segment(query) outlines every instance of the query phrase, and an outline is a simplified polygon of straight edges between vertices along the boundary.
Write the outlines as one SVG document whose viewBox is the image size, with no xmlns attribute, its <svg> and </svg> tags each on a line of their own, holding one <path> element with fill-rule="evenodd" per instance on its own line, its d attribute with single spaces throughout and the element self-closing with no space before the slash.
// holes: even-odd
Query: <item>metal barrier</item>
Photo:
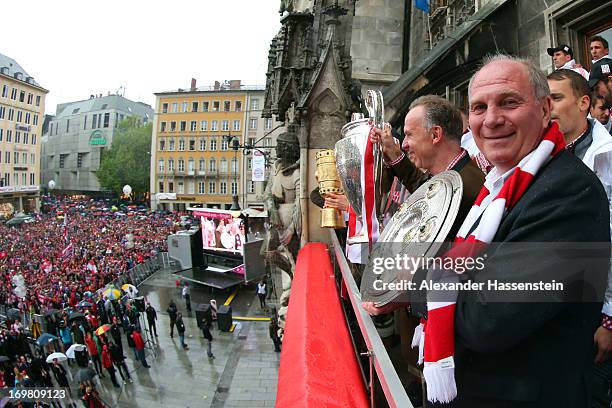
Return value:
<svg viewBox="0 0 612 408">
<path fill-rule="evenodd" d="M 350 269 L 344 254 L 344 249 L 340 244 L 334 230 L 330 230 L 330 235 L 337 265 L 340 269 L 341 277 L 344 283 L 362 335 L 368 351 L 370 375 L 369 391 L 373 394 L 374 379 L 373 370 L 374 370 L 390 407 L 399 407 L 414 408 L 401 382 L 370 316 L 361 305 L 361 295 Z M 371 395 L 371 403 L 374 407 L 373 395 Z"/>
</svg>

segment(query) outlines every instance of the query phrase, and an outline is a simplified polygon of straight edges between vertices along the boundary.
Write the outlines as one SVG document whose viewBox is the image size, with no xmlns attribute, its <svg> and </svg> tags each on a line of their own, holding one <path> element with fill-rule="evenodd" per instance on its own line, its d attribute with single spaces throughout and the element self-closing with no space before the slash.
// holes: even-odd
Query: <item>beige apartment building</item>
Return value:
<svg viewBox="0 0 612 408">
<path fill-rule="evenodd" d="M 264 98 L 264 86 L 243 86 L 238 79 L 223 83 L 215 82 L 214 86 L 198 87 L 193 79 L 190 88 L 156 93 L 156 98 L 151 156 L 151 207 L 155 209 L 176 210 L 182 211 L 191 206 L 226 209 L 232 208 L 234 196 L 241 209 L 249 207 L 263 209 L 261 197 L 265 182 L 253 182 L 251 176 L 252 150 L 244 148 L 248 145 L 256 147 L 270 156 L 274 155 L 275 136 L 279 125 L 261 117 Z"/>
<path fill-rule="evenodd" d="M 40 208 L 40 160 L 42 127 L 44 119 L 45 97 L 48 91 L 42 87 L 14 60 L 7 56 L 0 54 L 0 212 L 4 212 L 6 208 L 12 206 L 15 211 L 33 211 Z"/>
</svg>

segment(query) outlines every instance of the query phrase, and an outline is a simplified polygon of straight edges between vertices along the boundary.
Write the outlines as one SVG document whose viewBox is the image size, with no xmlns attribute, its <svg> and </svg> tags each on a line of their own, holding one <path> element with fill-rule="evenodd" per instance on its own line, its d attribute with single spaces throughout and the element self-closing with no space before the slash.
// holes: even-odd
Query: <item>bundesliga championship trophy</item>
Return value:
<svg viewBox="0 0 612 408">
<path fill-rule="evenodd" d="M 316 154 L 316 171 L 320 195 L 323 197 L 330 193 L 344 194 L 342 188 L 338 175 L 336 167 L 336 162 L 334 150 L 322 150 Z M 321 214 L 321 228 L 342 228 L 346 226 L 342 211 L 334 208 L 323 208 Z"/>
</svg>

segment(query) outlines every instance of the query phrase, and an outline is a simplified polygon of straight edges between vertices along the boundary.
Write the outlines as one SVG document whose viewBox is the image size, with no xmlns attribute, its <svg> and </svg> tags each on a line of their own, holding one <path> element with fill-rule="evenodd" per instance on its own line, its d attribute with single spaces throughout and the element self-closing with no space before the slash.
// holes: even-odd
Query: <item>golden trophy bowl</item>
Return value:
<svg viewBox="0 0 612 408">
<path fill-rule="evenodd" d="M 336 166 L 335 151 L 331 149 L 319 151 L 316 155 L 316 172 L 319 185 L 319 193 L 324 199 L 326 194 L 333 193 L 343 194 L 344 193 L 337 171 Z M 334 208 L 323 208 L 321 215 L 321 228 L 342 228 L 346 226 L 342 211 Z"/>
</svg>

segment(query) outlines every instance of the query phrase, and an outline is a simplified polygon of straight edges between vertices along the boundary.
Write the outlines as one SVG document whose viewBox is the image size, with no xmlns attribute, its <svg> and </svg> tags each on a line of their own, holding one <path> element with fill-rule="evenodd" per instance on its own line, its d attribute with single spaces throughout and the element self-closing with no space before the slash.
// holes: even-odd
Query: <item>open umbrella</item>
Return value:
<svg viewBox="0 0 612 408">
<path fill-rule="evenodd" d="M 121 292 L 118 290 L 113 288 L 109 288 L 104 291 L 103 294 L 104 297 L 113 300 L 122 298 L 121 297 Z"/>
<path fill-rule="evenodd" d="M 48 333 L 44 333 L 36 340 L 36 344 L 42 347 L 45 346 L 51 342 L 58 339 L 59 338 L 55 336 Z"/>
<path fill-rule="evenodd" d="M 128 294 L 131 298 L 135 297 L 138 292 L 138 290 L 134 285 L 126 283 L 127 284 L 122 285 L 122 290 Z"/>
<path fill-rule="evenodd" d="M 20 320 L 20 313 L 19 309 L 13 308 L 12 308 L 7 311 L 7 317 L 12 320 Z"/>
<path fill-rule="evenodd" d="M 70 346 L 66 352 L 66 356 L 70 358 L 75 359 L 76 358 L 75 353 L 77 351 L 82 351 L 86 349 L 86 346 L 81 344 L 74 344 Z"/>
<path fill-rule="evenodd" d="M 103 335 L 105 333 L 111 329 L 111 325 L 107 324 L 104 324 L 96 329 L 95 334 L 99 336 Z"/>
<path fill-rule="evenodd" d="M 54 359 L 56 359 L 60 361 L 65 361 L 67 360 L 67 356 L 62 353 L 58 352 L 54 352 L 47 357 L 46 362 L 48 363 L 52 363 Z"/>
<path fill-rule="evenodd" d="M 79 382 L 80 383 L 88 381 L 90 381 L 95 377 L 96 373 L 90 368 L 80 368 L 73 377 L 75 381 Z"/>
<path fill-rule="evenodd" d="M 0 363 L 1 363 L 5 362 L 10 361 L 9 357 L 3 355 L 1 356 L 0 357 Z"/>
<path fill-rule="evenodd" d="M 82 319 L 86 316 L 82 313 L 78 312 L 73 312 L 75 313 L 71 313 L 69 317 L 69 321 L 72 321 L 78 319 Z"/>
</svg>

